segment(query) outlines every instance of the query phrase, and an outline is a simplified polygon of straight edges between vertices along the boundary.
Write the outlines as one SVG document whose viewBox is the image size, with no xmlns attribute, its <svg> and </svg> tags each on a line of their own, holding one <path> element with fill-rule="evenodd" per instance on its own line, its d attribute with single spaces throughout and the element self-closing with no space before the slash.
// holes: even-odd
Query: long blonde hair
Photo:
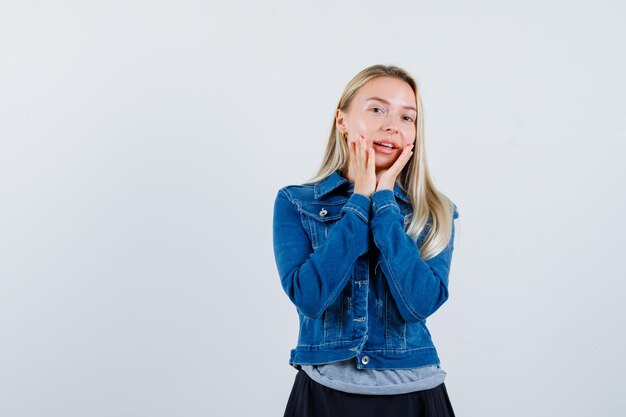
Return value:
<svg viewBox="0 0 626 417">
<path fill-rule="evenodd" d="M 452 229 L 452 219 L 454 208 L 452 201 L 436 189 L 430 176 L 428 168 L 424 143 L 424 113 L 417 83 L 408 72 L 396 66 L 373 65 L 360 72 L 347 84 L 336 108 L 347 111 L 359 88 L 371 80 L 380 76 L 394 77 L 405 81 L 415 93 L 417 110 L 416 129 L 416 140 L 413 154 L 399 175 L 396 182 L 407 194 L 413 210 L 418 215 L 412 215 L 406 231 L 413 239 L 417 239 L 427 225 L 429 217 L 432 219 L 430 229 L 419 249 L 424 260 L 434 257 L 444 249 L 450 240 Z M 332 126 L 323 161 L 317 174 L 304 184 L 311 184 L 317 182 L 331 174 L 338 169 L 345 174 L 348 168 L 349 150 L 346 142 L 337 128 L 334 117 Z"/>
</svg>

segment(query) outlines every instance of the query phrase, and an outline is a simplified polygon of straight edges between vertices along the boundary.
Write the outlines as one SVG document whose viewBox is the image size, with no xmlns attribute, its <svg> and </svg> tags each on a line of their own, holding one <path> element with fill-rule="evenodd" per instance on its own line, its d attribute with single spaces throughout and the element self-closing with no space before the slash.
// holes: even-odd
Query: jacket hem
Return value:
<svg viewBox="0 0 626 417">
<path fill-rule="evenodd" d="M 336 346 L 331 349 L 317 348 L 313 350 L 302 349 L 296 348 L 291 350 L 289 364 L 296 369 L 300 369 L 300 365 L 318 365 L 345 360 L 356 357 L 356 366 L 360 369 L 405 369 L 416 368 L 429 365 L 439 365 L 440 361 L 435 347 L 433 346 L 406 350 L 390 349 L 358 349 L 359 344 L 348 346 L 338 348 Z M 367 357 L 364 364 L 363 358 Z"/>
</svg>

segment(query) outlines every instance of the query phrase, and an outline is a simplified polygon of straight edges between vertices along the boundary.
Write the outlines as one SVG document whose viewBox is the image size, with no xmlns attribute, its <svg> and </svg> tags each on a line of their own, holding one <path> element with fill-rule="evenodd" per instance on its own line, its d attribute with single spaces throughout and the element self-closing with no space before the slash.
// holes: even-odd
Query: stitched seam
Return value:
<svg viewBox="0 0 626 417">
<path fill-rule="evenodd" d="M 392 278 L 394 285 L 407 309 L 416 319 L 421 320 L 424 318 L 416 312 L 408 302 L 404 293 L 399 285 L 397 277 L 395 275 L 385 254 L 383 252 L 383 259 L 387 266 Z"/>
<path fill-rule="evenodd" d="M 392 351 L 399 352 L 406 352 L 419 350 L 432 349 L 437 349 L 433 346 L 425 346 L 427 347 L 422 347 L 407 349 L 397 349 L 393 348 L 383 349 L 373 349 L 363 350 L 363 352 L 388 352 Z M 317 344 L 298 344 L 297 347 L 317 347 L 329 345 L 334 344 L 345 344 L 351 342 L 353 342 L 357 340 L 345 339 L 347 340 L 329 342 Z"/>
<path fill-rule="evenodd" d="M 337 206 L 345 204 L 349 200 L 344 198 L 344 199 L 337 200 L 333 201 L 314 201 L 308 200 L 294 199 L 296 202 L 304 204 L 311 204 L 319 206 Z"/>
<path fill-rule="evenodd" d="M 384 261 L 390 273 L 393 284 L 401 298 L 402 301 L 406 307 L 413 316 L 419 320 L 424 319 L 420 315 L 416 313 L 414 309 L 409 305 L 406 298 L 404 294 L 400 288 L 396 277 L 388 261 L 385 253 L 381 249 L 381 254 Z M 375 241 L 378 247 L 381 248 L 376 238 L 375 237 Z"/>
<path fill-rule="evenodd" d="M 343 209 L 352 211 L 354 212 L 361 217 L 363 221 L 367 223 L 368 221 L 367 217 L 363 215 L 363 213 L 359 210 L 350 206 L 347 205 L 343 207 Z"/>
<path fill-rule="evenodd" d="M 291 193 L 285 188 L 281 188 L 280 191 L 281 192 L 287 197 L 288 201 L 292 204 L 294 204 L 294 202 L 291 196 Z"/>
<path fill-rule="evenodd" d="M 396 203 L 388 203 L 381 206 L 376 209 L 376 214 L 378 214 L 383 210 L 386 208 L 390 207 L 394 207 L 397 209 L 398 213 L 401 213 L 399 207 Z"/>
<path fill-rule="evenodd" d="M 370 352 L 387 352 L 391 351 L 402 352 L 406 352 L 419 350 L 430 349 L 435 349 L 435 347 L 433 346 L 426 346 L 428 347 L 423 347 L 408 349 L 379 349 L 367 350 L 363 350 L 363 353 Z"/>
<path fill-rule="evenodd" d="M 352 343 L 358 340 L 347 339 L 343 340 L 328 342 L 317 344 L 298 344 L 297 347 L 316 347 L 328 345 L 333 344 L 341 344 Z"/>
<path fill-rule="evenodd" d="M 388 291 L 386 291 L 385 298 L 386 298 L 385 303 L 385 346 L 389 346 L 390 344 L 390 332 L 388 322 L 390 321 L 389 302 L 389 295 Z"/>
<path fill-rule="evenodd" d="M 332 299 L 336 297 L 338 292 L 343 290 L 343 287 L 340 285 L 338 285 L 328 298 L 328 299 Z M 311 317 L 318 317 L 327 309 L 330 304 L 327 299 L 325 304 L 324 304 L 322 309 L 318 313 Z M 347 275 L 351 274 L 352 271 L 350 270 L 344 276 L 341 281 L 343 281 Z"/>
</svg>

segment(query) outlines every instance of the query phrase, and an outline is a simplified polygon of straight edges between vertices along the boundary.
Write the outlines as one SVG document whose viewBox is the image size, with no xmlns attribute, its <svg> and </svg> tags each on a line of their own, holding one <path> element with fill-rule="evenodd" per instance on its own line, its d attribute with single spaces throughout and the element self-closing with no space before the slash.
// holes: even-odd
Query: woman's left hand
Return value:
<svg viewBox="0 0 626 417">
<path fill-rule="evenodd" d="M 400 155 L 391 167 L 386 170 L 382 171 L 382 173 L 379 177 L 376 188 L 376 192 L 383 189 L 388 189 L 393 191 L 394 185 L 398 176 L 404 167 L 407 163 L 413 153 L 412 149 L 413 149 L 414 144 L 409 144 L 404 147 Z"/>
</svg>

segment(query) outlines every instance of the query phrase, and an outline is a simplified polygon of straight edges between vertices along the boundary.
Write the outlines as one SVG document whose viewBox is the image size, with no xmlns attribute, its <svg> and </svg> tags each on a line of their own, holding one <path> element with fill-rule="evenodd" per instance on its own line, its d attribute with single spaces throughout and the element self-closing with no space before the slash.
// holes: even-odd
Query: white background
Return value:
<svg viewBox="0 0 626 417">
<path fill-rule="evenodd" d="M 375 63 L 400 65 L 416 76 L 424 96 L 428 162 L 436 184 L 460 208 L 448 301 L 429 321 L 455 411 L 460 416 L 625 416 L 625 274 L 622 267 L 625 228 L 626 74 L 624 3 L 619 1 L 457 1 L 453 2 L 295 1 L 236 2 L 119 0 L 111 1 L 0 1 L 0 416 L 39 416 L 282 416 L 295 374 L 287 360 L 297 338 L 297 313 L 280 286 L 273 255 L 271 224 L 274 198 L 279 187 L 308 180 L 319 168 L 339 95 L 353 74 Z"/>
</svg>

